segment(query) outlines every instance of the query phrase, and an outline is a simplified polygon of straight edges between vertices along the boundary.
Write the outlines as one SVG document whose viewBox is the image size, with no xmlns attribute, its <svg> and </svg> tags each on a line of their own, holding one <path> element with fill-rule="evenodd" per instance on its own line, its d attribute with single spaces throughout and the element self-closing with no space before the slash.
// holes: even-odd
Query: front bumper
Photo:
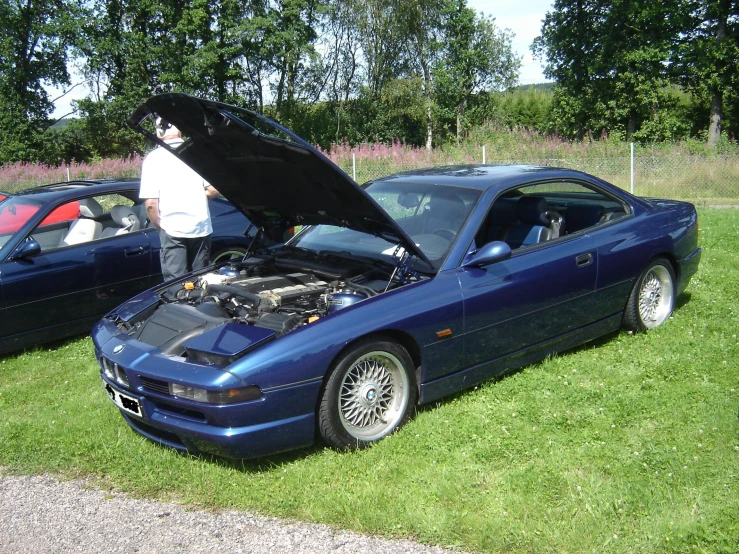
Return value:
<svg viewBox="0 0 739 554">
<path fill-rule="evenodd" d="M 101 377 L 111 397 L 122 395 L 141 408 L 138 416 L 118 406 L 126 422 L 137 432 L 155 442 L 183 451 L 213 454 L 230 458 L 251 458 L 273 454 L 310 445 L 315 440 L 315 407 L 322 382 L 321 378 L 262 390 L 262 396 L 258 399 L 229 404 L 210 404 L 173 396 L 169 392 L 167 383 L 177 383 L 210 390 L 239 388 L 254 383 L 246 383 L 234 374 L 218 366 L 190 362 L 182 358 L 166 356 L 157 349 L 134 339 L 118 334 L 110 322 L 101 322 L 93 331 L 97 359 L 101 367 Z M 103 368 L 103 359 L 108 364 L 108 373 Z M 114 364 L 115 372 L 109 371 Z"/>
<path fill-rule="evenodd" d="M 181 401 L 172 397 L 167 399 L 137 390 L 125 389 L 101 374 L 103 381 L 116 392 L 135 398 L 141 406 L 142 417 L 137 417 L 121 409 L 121 415 L 134 431 L 159 444 L 194 453 L 206 453 L 231 458 L 255 458 L 311 445 L 315 440 L 315 417 L 312 409 L 306 413 L 290 414 L 284 417 L 287 408 L 306 403 L 304 399 L 308 397 L 316 398 L 321 383 L 309 383 L 267 392 L 260 400 L 225 406 L 194 406 L 194 402 Z M 260 422 L 241 426 L 218 426 L 219 419 L 234 420 L 251 420 Z M 212 411 L 218 411 L 217 417 L 211 417 Z"/>
</svg>

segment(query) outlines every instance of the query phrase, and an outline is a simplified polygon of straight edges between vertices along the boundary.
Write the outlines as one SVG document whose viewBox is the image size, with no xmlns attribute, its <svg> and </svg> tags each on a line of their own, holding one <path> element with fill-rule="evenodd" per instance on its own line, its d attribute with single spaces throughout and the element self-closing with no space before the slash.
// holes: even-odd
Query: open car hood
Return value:
<svg viewBox="0 0 739 554">
<path fill-rule="evenodd" d="M 430 264 L 422 252 L 397 224 L 365 191 L 334 163 L 304 140 L 272 120 L 252 111 L 179 93 L 169 93 L 151 97 L 137 109 L 128 121 L 129 125 L 171 151 L 196 171 L 258 226 L 269 230 L 293 225 L 318 224 L 336 225 L 383 237 L 402 246 L 410 253 Z M 175 126 L 182 132 L 185 143 L 174 151 L 147 129 L 154 116 L 160 116 Z"/>
</svg>

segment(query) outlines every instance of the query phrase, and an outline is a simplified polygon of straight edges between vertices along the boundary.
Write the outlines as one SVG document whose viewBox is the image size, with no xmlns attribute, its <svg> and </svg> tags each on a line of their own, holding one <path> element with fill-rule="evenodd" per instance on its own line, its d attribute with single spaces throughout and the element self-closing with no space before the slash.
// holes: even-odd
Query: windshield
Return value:
<svg viewBox="0 0 739 554">
<path fill-rule="evenodd" d="M 409 182 L 371 182 L 365 190 L 398 224 L 410 237 L 436 268 L 440 267 L 481 193 L 477 190 L 450 186 L 421 184 Z M 324 225 L 315 225 L 297 236 L 289 245 L 317 252 L 328 251 L 349 253 L 392 262 L 397 245 L 391 240 L 336 226 Z"/>
<path fill-rule="evenodd" d="M 10 197 L 0 203 L 0 246 L 4 245 L 12 236 L 18 230 L 41 208 L 42 204 L 38 202 L 25 198 L 19 197 Z"/>
</svg>

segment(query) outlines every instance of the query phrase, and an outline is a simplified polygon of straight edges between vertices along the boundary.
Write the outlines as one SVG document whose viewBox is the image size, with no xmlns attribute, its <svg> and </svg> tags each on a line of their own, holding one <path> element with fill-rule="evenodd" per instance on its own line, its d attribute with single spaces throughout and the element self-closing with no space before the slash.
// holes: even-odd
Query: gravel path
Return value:
<svg viewBox="0 0 739 554">
<path fill-rule="evenodd" d="M 323 525 L 291 522 L 233 511 L 216 512 L 188 511 L 180 505 L 128 498 L 124 495 L 87 488 L 82 481 L 60 482 L 50 476 L 6 476 L 0 468 L 0 553 L 143 553 L 297 553 L 384 553 L 441 554 L 449 551 L 436 547 L 428 547 L 408 541 L 391 541 L 333 529 Z"/>
</svg>

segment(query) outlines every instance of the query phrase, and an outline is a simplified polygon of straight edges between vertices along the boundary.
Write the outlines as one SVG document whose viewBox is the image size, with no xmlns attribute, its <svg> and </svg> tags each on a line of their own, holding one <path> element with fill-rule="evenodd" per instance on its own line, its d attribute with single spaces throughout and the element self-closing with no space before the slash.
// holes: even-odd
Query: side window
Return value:
<svg viewBox="0 0 739 554">
<path fill-rule="evenodd" d="M 32 232 L 32 236 L 40 245 L 42 251 L 68 247 L 139 230 L 141 226 L 137 208 L 131 199 L 116 194 L 84 198 L 63 204 L 52 211 Z"/>
<path fill-rule="evenodd" d="M 595 189 L 578 182 L 556 181 L 529 185 L 507 191 L 496 199 L 475 239 L 477 247 L 495 240 L 505 241 L 513 249 L 532 246 L 582 232 L 607 222 L 628 215 L 627 206 Z"/>
</svg>

